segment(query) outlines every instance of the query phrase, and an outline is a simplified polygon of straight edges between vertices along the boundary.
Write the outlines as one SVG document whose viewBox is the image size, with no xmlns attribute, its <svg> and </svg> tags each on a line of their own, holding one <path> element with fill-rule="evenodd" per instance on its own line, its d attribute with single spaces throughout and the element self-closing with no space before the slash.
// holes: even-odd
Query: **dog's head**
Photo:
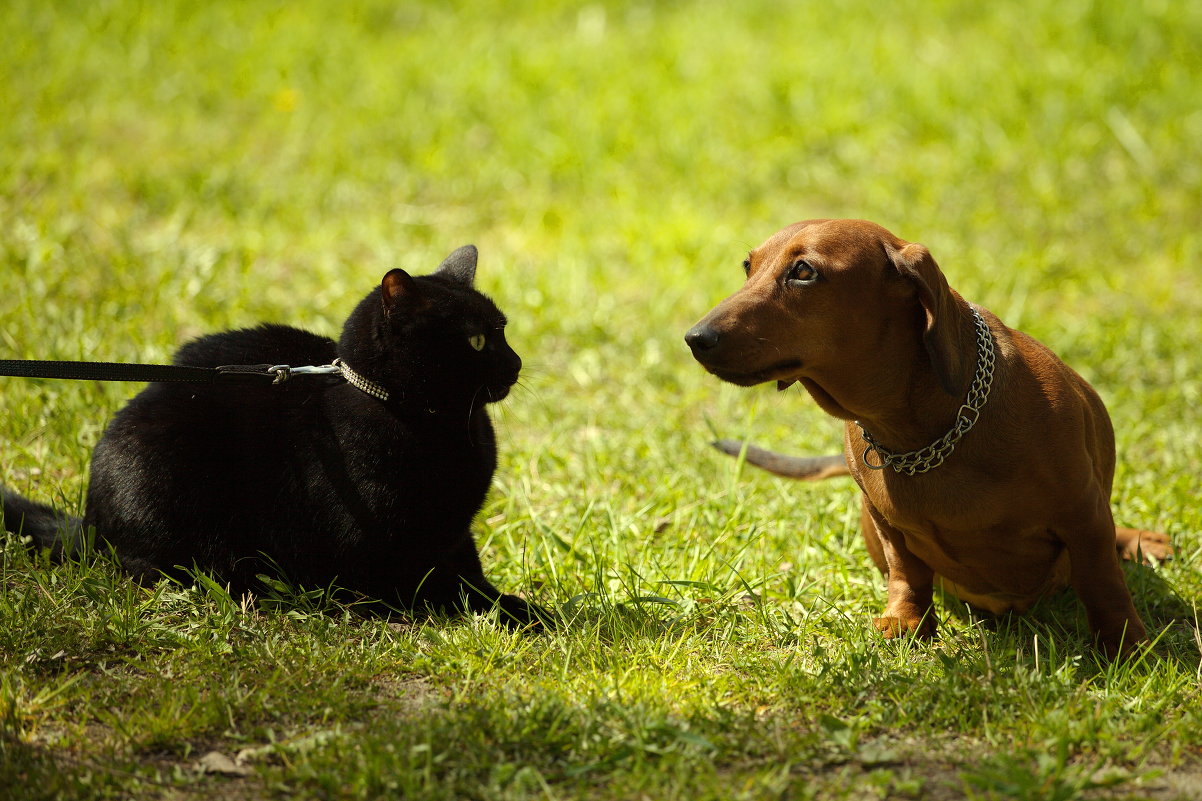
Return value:
<svg viewBox="0 0 1202 801">
<path fill-rule="evenodd" d="M 828 376 L 849 371 L 891 370 L 905 367 L 881 362 L 911 341 L 924 351 L 942 388 L 953 395 L 960 393 L 966 382 L 965 368 L 971 368 L 971 347 L 967 365 L 961 345 L 962 328 L 956 297 L 925 247 L 901 240 L 879 225 L 864 220 L 808 220 L 784 228 L 751 252 L 742 264 L 748 278 L 741 289 L 718 305 L 684 336 L 696 359 L 713 374 L 726 381 L 745 386 L 775 380 L 782 389 L 799 380 L 816 396 Z"/>
</svg>

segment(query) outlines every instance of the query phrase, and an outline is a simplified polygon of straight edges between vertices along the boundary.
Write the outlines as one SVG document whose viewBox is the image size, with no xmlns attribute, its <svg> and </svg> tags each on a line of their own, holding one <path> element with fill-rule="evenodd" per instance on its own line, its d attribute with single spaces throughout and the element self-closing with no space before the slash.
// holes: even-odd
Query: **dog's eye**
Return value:
<svg viewBox="0 0 1202 801">
<path fill-rule="evenodd" d="M 485 336 L 481 334 L 482 335 L 474 335 L 468 338 L 469 343 L 474 350 L 480 351 L 484 348 L 486 340 Z"/>
<path fill-rule="evenodd" d="M 742 262 L 742 265 L 745 275 L 749 275 L 751 263 L 749 257 Z"/>
<path fill-rule="evenodd" d="M 786 277 L 786 281 L 791 283 L 808 284 L 812 283 L 818 279 L 819 275 L 818 271 L 808 262 L 804 260 L 797 260 L 791 267 Z"/>
</svg>

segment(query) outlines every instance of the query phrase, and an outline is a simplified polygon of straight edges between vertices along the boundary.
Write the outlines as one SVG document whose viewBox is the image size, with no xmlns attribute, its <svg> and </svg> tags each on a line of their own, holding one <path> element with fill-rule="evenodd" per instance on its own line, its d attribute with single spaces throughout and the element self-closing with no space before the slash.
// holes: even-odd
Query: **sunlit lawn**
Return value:
<svg viewBox="0 0 1202 801">
<path fill-rule="evenodd" d="M 510 316 L 510 339 L 528 364 L 521 388 L 495 412 L 503 462 L 477 531 L 494 582 L 557 608 L 566 622 L 551 634 L 511 634 L 489 618 L 386 622 L 292 598 L 261 605 L 206 588 L 132 586 L 103 555 L 56 566 L 8 541 L 0 570 L 0 797 L 25 798 L 872 798 L 1197 798 L 1202 792 L 1199 605 L 1202 288 L 1202 3 L 612 3 L 604 4 L 9 2 L 0 18 L 0 357 L 161 362 L 193 335 L 272 319 L 334 334 L 351 307 L 392 266 L 427 272 L 453 247 L 472 241 L 482 250 L 479 282 Z M 801 454 L 835 452 L 840 431 L 801 391 L 737 390 L 703 374 L 680 341 L 685 329 L 740 283 L 743 253 L 785 224 L 816 215 L 868 217 L 931 249 L 956 289 L 1049 344 L 1100 389 L 1118 432 L 1117 521 L 1171 533 L 1179 558 L 1157 570 L 1129 568 L 1127 576 L 1157 647 L 1144 661 L 1109 666 L 1090 649 L 1084 615 L 1072 594 L 1051 598 L 1028 617 L 986 622 L 952 601 L 939 604 L 941 636 L 935 643 L 883 643 L 868 628 L 884 592 L 859 538 L 855 487 L 845 480 L 803 486 L 744 469 L 706 446 L 715 433 Z M 0 483 L 79 512 L 91 446 L 136 386 L 0 379 Z"/>
</svg>

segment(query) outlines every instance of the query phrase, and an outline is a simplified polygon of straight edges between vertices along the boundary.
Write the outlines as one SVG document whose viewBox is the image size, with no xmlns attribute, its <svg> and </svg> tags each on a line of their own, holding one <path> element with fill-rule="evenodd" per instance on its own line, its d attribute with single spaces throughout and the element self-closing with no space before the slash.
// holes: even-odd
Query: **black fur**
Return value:
<svg viewBox="0 0 1202 801">
<path fill-rule="evenodd" d="M 6 529 L 23 537 L 29 537 L 33 546 L 50 550 L 56 558 L 74 550 L 82 535 L 82 519 L 63 514 L 48 506 L 28 500 L 4 488 L 0 488 L 0 514 Z"/>
<path fill-rule="evenodd" d="M 472 287 L 477 251 L 469 246 L 452 253 L 435 274 L 416 278 L 395 269 L 352 312 L 338 341 L 277 324 L 210 335 L 187 344 L 176 354 L 176 364 L 202 366 L 254 363 L 322 365 L 339 358 L 359 374 L 386 388 L 391 397 L 383 402 L 342 381 L 300 377 L 278 386 L 151 384 L 116 415 L 94 451 L 83 523 L 112 545 L 126 570 L 143 581 L 195 566 L 229 582 L 234 593 L 254 589 L 257 574 L 271 571 L 263 556 L 275 562 L 291 582 L 308 587 L 337 586 L 395 607 L 486 610 L 498 604 L 509 624 L 536 623 L 542 612 L 513 595 L 501 595 L 484 576 L 469 525 L 485 500 L 496 465 L 495 437 L 485 404 L 503 398 L 517 379 L 522 362 L 504 338 L 505 318 L 493 302 Z M 58 521 L 52 509 L 5 495 L 6 522 L 22 518 L 38 544 L 47 545 L 46 530 Z M 469 340 L 483 335 L 484 345 L 478 351 Z"/>
</svg>

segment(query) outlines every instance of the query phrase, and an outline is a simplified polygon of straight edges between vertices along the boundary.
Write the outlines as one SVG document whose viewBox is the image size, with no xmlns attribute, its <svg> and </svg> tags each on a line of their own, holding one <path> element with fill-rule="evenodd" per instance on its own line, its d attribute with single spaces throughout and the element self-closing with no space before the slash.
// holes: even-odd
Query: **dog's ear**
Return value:
<svg viewBox="0 0 1202 801">
<path fill-rule="evenodd" d="M 382 305 L 386 314 L 391 315 L 403 302 L 412 303 L 419 303 L 423 301 L 423 296 L 420 289 L 415 281 L 407 272 L 399 268 L 390 270 L 382 279 L 380 288 Z"/>
<path fill-rule="evenodd" d="M 936 375 L 943 389 L 950 395 L 959 395 L 967 379 L 967 370 L 971 365 L 966 361 L 962 338 L 963 325 L 959 306 L 942 272 L 928 250 L 922 244 L 908 243 L 899 248 L 886 245 L 886 250 L 900 274 L 914 283 L 925 317 L 923 341 Z"/>
</svg>

